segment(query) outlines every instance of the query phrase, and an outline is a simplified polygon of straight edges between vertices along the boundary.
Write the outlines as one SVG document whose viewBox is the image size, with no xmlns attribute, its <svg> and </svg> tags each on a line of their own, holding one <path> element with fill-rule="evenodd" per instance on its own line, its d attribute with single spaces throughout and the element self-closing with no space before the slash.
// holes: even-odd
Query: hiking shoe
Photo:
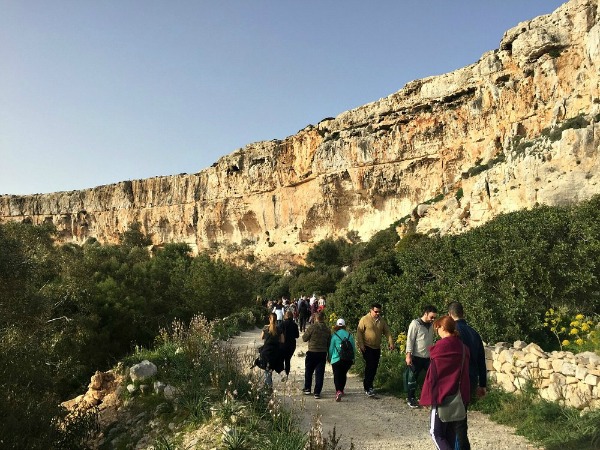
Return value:
<svg viewBox="0 0 600 450">
<path fill-rule="evenodd" d="M 315 399 L 320 399 L 321 397 L 319 393 L 315 393 L 314 396 Z"/>
<path fill-rule="evenodd" d="M 368 389 L 370 390 L 365 391 L 365 394 L 369 397 L 374 397 L 376 394 L 374 389 L 372 388 Z"/>
<path fill-rule="evenodd" d="M 407 404 L 410 408 L 415 409 L 420 407 L 420 406 L 415 399 L 408 399 L 407 402 Z"/>
<path fill-rule="evenodd" d="M 303 389 L 302 392 L 305 395 L 310 395 L 311 393 L 310 389 Z"/>
<path fill-rule="evenodd" d="M 335 400 L 336 402 L 340 402 L 341 400 L 341 396 L 342 398 L 343 392 L 341 391 L 337 391 L 336 394 Z"/>
</svg>

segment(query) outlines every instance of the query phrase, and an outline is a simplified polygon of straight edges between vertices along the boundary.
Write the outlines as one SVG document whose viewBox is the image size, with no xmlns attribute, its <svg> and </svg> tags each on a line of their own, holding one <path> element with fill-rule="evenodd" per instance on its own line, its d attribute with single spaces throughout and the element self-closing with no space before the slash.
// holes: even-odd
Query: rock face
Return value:
<svg viewBox="0 0 600 450">
<path fill-rule="evenodd" d="M 218 160 L 213 166 L 198 173 L 130 181 L 78 191 L 36 195 L 0 197 L 0 221 L 54 222 L 63 242 L 82 243 L 91 236 L 102 242 L 115 242 L 131 223 L 140 222 L 155 244 L 186 242 L 196 251 L 210 249 L 221 256 L 244 260 L 300 261 L 313 244 L 326 237 L 344 236 L 352 230 L 364 240 L 393 223 L 401 223 L 400 234 L 408 229 L 426 233 L 458 233 L 480 225 L 499 214 L 543 204 L 556 205 L 577 202 L 599 193 L 600 133 L 598 122 L 600 110 L 600 16 L 598 0 L 571 0 L 552 14 L 521 23 L 505 33 L 498 49 L 484 54 L 477 63 L 444 75 L 412 81 L 390 96 L 308 126 L 286 139 L 251 144 Z"/>
</svg>

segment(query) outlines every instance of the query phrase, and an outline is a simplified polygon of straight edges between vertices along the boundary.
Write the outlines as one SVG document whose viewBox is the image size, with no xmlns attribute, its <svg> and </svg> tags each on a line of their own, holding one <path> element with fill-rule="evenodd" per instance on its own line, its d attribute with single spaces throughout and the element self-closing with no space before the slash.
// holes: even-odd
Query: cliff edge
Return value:
<svg viewBox="0 0 600 450">
<path fill-rule="evenodd" d="M 502 213 L 529 208 L 538 204 L 557 205 L 577 202 L 599 193 L 600 153 L 600 25 L 598 0 L 570 0 L 553 13 L 519 24 L 505 33 L 497 49 L 484 54 L 478 62 L 447 74 L 413 81 L 394 94 L 307 127 L 285 139 L 250 144 L 220 159 L 211 167 L 196 173 L 129 181 L 84 190 L 25 196 L 0 195 L 0 222 L 55 223 L 62 242 L 84 243 L 90 236 L 102 242 L 113 242 L 132 222 L 140 222 L 156 246 L 170 242 L 186 242 L 196 251 L 210 249 L 221 256 L 249 261 L 300 262 L 313 244 L 324 238 L 344 236 L 353 231 L 364 240 L 395 222 L 401 233 L 411 230 L 427 233 L 458 233 L 479 225 Z"/>
</svg>

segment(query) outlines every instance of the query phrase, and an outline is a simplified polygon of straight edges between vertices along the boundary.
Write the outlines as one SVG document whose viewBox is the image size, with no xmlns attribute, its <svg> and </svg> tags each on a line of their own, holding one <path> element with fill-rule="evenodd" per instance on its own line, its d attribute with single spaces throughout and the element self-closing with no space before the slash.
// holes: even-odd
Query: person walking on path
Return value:
<svg viewBox="0 0 600 450">
<path fill-rule="evenodd" d="M 346 329 L 346 324 L 344 318 L 339 318 L 336 323 L 329 347 L 328 353 L 333 372 L 334 384 L 336 391 L 335 401 L 339 402 L 344 394 L 347 378 L 347 374 L 354 361 L 354 356 L 356 352 L 356 348 L 354 338 Z M 348 349 L 341 349 L 348 344 L 342 344 L 346 339 L 351 347 L 351 355 L 346 353 Z"/>
<path fill-rule="evenodd" d="M 469 373 L 470 380 L 471 398 L 482 397 L 486 395 L 487 389 L 487 372 L 483 342 L 478 332 L 470 326 L 464 318 L 464 310 L 463 306 L 460 302 L 454 301 L 448 305 L 448 314 L 455 320 L 458 333 L 461 340 L 468 347 L 470 352 Z M 468 429 L 467 419 L 459 424 L 456 431 L 457 435 L 457 446 L 462 450 L 470 450 L 470 444 L 467 433 Z"/>
<path fill-rule="evenodd" d="M 283 323 L 281 327 L 281 332 L 284 337 L 283 352 L 284 364 L 284 368 L 286 375 L 286 380 L 290 372 L 290 362 L 296 348 L 296 340 L 299 336 L 299 329 L 293 318 L 293 311 L 288 310 L 285 314 Z"/>
<path fill-rule="evenodd" d="M 298 301 L 298 306 L 299 322 L 300 332 L 306 332 L 306 325 L 310 315 L 310 309 L 309 305 L 308 300 L 303 297 Z"/>
<path fill-rule="evenodd" d="M 412 321 L 409 326 L 407 334 L 406 347 L 406 367 L 404 379 L 405 387 L 407 394 L 407 402 L 410 408 L 418 408 L 419 406 L 415 395 L 417 386 L 417 382 L 419 375 L 422 371 L 427 371 L 430 361 L 429 348 L 433 343 L 434 332 L 432 324 L 437 317 L 437 308 L 432 305 L 428 305 L 423 308 L 421 317 Z"/>
<path fill-rule="evenodd" d="M 375 391 L 373 387 L 374 380 L 380 360 L 382 335 L 388 337 L 389 349 L 394 350 L 394 343 L 389 326 L 385 318 L 381 317 L 382 311 L 381 303 L 373 303 L 369 312 L 360 319 L 357 329 L 356 338 L 356 342 L 362 354 L 365 361 L 365 369 L 363 385 L 366 394 L 370 397 L 375 396 Z"/>
<path fill-rule="evenodd" d="M 269 324 L 264 327 L 261 334 L 261 339 L 265 341 L 260 351 L 260 358 L 266 362 L 265 377 L 265 383 L 268 387 L 272 387 L 272 372 L 273 370 L 279 373 L 283 370 L 283 353 L 281 348 L 285 341 L 284 335 L 280 331 L 277 326 L 277 316 L 272 312 L 269 316 Z"/>
<path fill-rule="evenodd" d="M 305 379 L 303 393 L 310 396 L 313 377 L 315 374 L 314 399 L 320 399 L 324 380 L 325 366 L 331 335 L 330 329 L 324 322 L 324 313 L 315 313 L 315 321 L 302 336 L 302 340 L 308 343 L 308 349 L 305 360 Z"/>
<path fill-rule="evenodd" d="M 444 316 L 434 322 L 433 326 L 437 331 L 441 339 L 435 345 L 429 348 L 431 361 L 426 376 L 421 395 L 420 404 L 424 406 L 432 405 L 430 420 L 430 433 L 437 449 L 442 450 L 454 450 L 456 443 L 456 427 L 463 421 L 449 422 L 442 422 L 438 414 L 438 405 L 442 404 L 446 398 L 455 394 L 460 390 L 462 399 L 465 404 L 470 401 L 469 362 L 470 357 L 468 348 L 464 345 L 458 336 L 455 321 L 449 316 Z"/>
<path fill-rule="evenodd" d="M 279 299 L 279 300 L 272 310 L 272 313 L 275 313 L 277 318 L 277 326 L 279 326 L 280 327 L 283 322 L 284 318 L 284 315 L 285 311 L 283 303 L 283 299 Z"/>
</svg>

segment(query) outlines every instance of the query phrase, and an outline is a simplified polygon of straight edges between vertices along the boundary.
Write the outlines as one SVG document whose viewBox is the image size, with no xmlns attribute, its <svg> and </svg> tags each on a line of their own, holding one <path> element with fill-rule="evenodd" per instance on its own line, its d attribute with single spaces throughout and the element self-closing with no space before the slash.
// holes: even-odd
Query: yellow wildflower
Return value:
<svg viewBox="0 0 600 450">
<path fill-rule="evenodd" d="M 585 317 L 581 314 L 579 314 L 575 316 L 575 319 L 579 320 L 583 320 L 584 318 Z"/>
<path fill-rule="evenodd" d="M 562 341 L 562 345 L 564 346 L 568 346 L 570 343 L 570 341 L 566 339 Z"/>
<path fill-rule="evenodd" d="M 570 324 L 571 327 L 578 327 L 580 325 L 579 321 L 572 321 Z"/>
<path fill-rule="evenodd" d="M 579 346 L 583 345 L 584 341 L 584 340 L 580 338 L 576 340 L 575 343 Z"/>
<path fill-rule="evenodd" d="M 570 334 L 573 335 L 577 335 L 579 333 L 578 329 L 574 328 L 573 327 L 570 331 Z"/>
</svg>

